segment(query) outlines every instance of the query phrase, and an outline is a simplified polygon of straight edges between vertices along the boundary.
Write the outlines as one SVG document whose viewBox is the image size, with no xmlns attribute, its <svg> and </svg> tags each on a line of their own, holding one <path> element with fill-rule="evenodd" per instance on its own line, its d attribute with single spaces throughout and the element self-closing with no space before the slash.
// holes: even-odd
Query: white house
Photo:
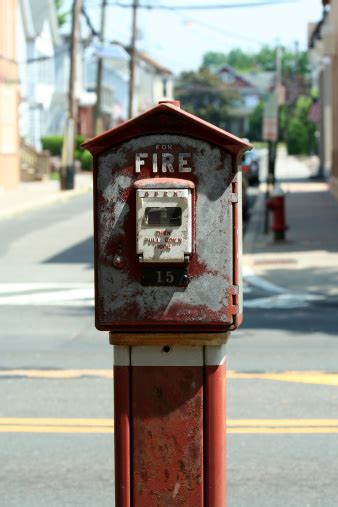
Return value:
<svg viewBox="0 0 338 507">
<path fill-rule="evenodd" d="M 19 112 L 20 134 L 29 144 L 37 149 L 41 148 L 40 138 L 50 132 L 49 126 L 51 121 L 50 110 L 56 86 L 55 57 L 63 50 L 59 32 L 54 0 L 19 0 L 18 32 L 18 57 L 20 73 L 20 101 Z"/>
</svg>

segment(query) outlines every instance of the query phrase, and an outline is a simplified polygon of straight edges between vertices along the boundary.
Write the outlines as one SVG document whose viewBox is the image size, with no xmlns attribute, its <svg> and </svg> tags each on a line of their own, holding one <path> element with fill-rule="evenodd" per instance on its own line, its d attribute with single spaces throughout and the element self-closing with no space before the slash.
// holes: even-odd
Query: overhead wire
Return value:
<svg viewBox="0 0 338 507">
<path fill-rule="evenodd" d="M 170 11 L 185 10 L 206 10 L 229 9 L 246 8 L 281 5 L 289 3 L 296 3 L 301 0 L 258 0 L 260 1 L 249 2 L 213 4 L 209 4 L 200 5 L 196 4 L 176 5 L 154 4 L 139 4 L 138 8 L 142 9 L 157 10 L 166 10 Z M 128 4 L 117 1 L 112 2 L 108 2 L 108 5 L 123 8 L 131 8 L 133 5 L 129 3 Z"/>
</svg>

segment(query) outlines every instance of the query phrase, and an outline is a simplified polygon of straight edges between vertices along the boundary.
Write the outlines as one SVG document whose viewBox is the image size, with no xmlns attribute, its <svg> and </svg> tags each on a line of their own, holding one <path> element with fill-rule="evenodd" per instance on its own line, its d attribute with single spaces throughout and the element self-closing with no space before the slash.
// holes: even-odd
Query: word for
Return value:
<svg viewBox="0 0 338 507">
<path fill-rule="evenodd" d="M 161 173 L 173 172 L 177 171 L 180 173 L 188 173 L 192 172 L 192 168 L 189 166 L 189 162 L 187 159 L 191 158 L 191 153 L 179 153 L 175 154 L 162 152 L 163 153 L 152 153 L 152 172 L 154 173 L 163 172 Z M 135 173 L 141 173 L 141 168 L 145 165 L 145 161 L 150 158 L 150 155 L 147 153 L 136 153 L 135 158 Z"/>
</svg>

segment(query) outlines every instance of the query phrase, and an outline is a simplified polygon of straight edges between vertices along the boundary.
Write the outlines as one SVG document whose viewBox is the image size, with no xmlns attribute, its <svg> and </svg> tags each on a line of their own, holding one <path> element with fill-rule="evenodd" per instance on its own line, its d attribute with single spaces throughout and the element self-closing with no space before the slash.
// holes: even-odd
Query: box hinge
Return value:
<svg viewBox="0 0 338 507">
<path fill-rule="evenodd" d="M 231 196 L 231 202 L 234 203 L 238 203 L 238 193 L 232 193 Z"/>
<path fill-rule="evenodd" d="M 231 288 L 231 314 L 234 315 L 238 315 L 239 313 L 239 286 L 237 285 L 232 285 Z"/>
</svg>

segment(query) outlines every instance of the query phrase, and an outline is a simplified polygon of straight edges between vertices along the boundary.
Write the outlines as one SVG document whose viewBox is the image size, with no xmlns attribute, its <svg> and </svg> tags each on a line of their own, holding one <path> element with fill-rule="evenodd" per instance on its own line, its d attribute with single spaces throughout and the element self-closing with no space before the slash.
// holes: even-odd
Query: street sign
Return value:
<svg viewBox="0 0 338 507">
<path fill-rule="evenodd" d="M 269 94 L 265 103 L 263 121 L 263 132 L 262 134 L 263 140 L 270 141 L 276 141 L 278 138 L 278 100 L 277 96 L 274 92 Z"/>
</svg>

